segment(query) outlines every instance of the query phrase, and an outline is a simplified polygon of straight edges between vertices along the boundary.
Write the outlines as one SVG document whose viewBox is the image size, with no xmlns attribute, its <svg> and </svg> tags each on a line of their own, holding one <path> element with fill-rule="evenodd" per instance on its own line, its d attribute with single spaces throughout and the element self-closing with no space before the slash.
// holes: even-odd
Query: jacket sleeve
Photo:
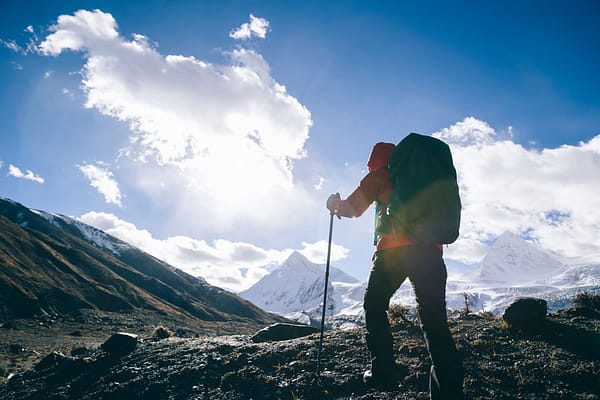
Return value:
<svg viewBox="0 0 600 400">
<path fill-rule="evenodd" d="M 335 211 L 335 214 L 344 217 L 355 218 L 361 216 L 377 198 L 382 186 L 382 174 L 377 171 L 371 172 L 362 179 L 359 186 L 344 201 L 340 199 L 332 203 L 332 207 Z"/>
</svg>

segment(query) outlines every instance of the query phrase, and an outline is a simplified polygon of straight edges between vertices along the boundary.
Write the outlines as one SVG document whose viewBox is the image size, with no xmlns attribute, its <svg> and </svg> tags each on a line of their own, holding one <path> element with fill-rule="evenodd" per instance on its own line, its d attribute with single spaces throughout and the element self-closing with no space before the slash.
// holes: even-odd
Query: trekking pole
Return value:
<svg viewBox="0 0 600 400">
<path fill-rule="evenodd" d="M 317 371 L 317 378 L 320 377 L 321 367 L 321 358 L 324 330 L 326 307 L 327 295 L 330 264 L 330 260 L 332 239 L 332 232 L 334 216 L 333 211 L 330 215 L 329 233 L 328 242 L 327 257 L 326 266 L 325 283 L 323 305 L 322 311 L 321 326 L 319 346 L 318 350 Z"/>
</svg>

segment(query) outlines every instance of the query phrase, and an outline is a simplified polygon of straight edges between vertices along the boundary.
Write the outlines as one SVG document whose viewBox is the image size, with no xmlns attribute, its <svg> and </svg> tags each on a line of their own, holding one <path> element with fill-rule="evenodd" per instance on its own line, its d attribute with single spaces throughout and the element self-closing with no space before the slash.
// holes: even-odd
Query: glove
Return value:
<svg viewBox="0 0 600 400">
<path fill-rule="evenodd" d="M 335 214 L 339 205 L 339 201 L 341 201 L 341 197 L 339 193 L 335 193 L 335 194 L 330 195 L 328 199 L 327 198 L 326 206 L 327 208 L 330 212 Z"/>
</svg>

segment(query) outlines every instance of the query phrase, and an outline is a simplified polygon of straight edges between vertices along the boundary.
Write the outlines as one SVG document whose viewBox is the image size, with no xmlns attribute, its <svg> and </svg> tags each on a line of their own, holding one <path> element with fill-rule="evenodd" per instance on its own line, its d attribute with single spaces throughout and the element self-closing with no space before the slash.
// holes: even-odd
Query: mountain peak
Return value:
<svg viewBox="0 0 600 400">
<path fill-rule="evenodd" d="M 238 294 L 265 310 L 284 314 L 307 310 L 320 306 L 324 290 L 325 280 L 325 265 L 314 263 L 298 251 L 294 251 L 281 265 L 272 272 L 266 275 L 253 286 Z M 330 265 L 330 272 L 329 289 L 333 290 L 334 282 L 353 284 L 358 280 Z"/>
<path fill-rule="evenodd" d="M 494 246 L 499 246 L 508 244 L 525 243 L 529 243 L 519 235 L 513 232 L 509 231 L 505 231 L 498 237 L 494 243 Z"/>
<path fill-rule="evenodd" d="M 547 278 L 553 273 L 563 266 L 551 253 L 541 248 L 534 243 L 526 240 L 514 233 L 510 232 L 504 232 L 495 242 L 481 263 L 479 271 L 479 277 L 485 280 L 501 282 L 532 282 L 538 280 Z"/>
<path fill-rule="evenodd" d="M 297 262 L 304 263 L 308 263 L 310 262 L 307 257 L 298 251 L 293 251 L 283 264 L 292 263 L 299 263 Z"/>
</svg>

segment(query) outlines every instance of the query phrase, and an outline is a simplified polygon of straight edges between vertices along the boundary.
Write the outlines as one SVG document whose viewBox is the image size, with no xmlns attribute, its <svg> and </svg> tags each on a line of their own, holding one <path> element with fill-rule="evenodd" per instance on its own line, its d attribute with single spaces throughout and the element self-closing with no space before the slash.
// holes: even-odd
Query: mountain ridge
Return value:
<svg viewBox="0 0 600 400">
<path fill-rule="evenodd" d="M 62 314 L 85 308 L 111 312 L 134 312 L 138 310 L 148 310 L 159 314 L 176 316 L 192 321 L 234 322 L 255 327 L 284 320 L 280 317 L 266 312 L 234 294 L 213 286 L 157 259 L 150 255 L 130 245 L 103 232 L 67 217 L 30 209 L 12 200 L 0 199 L 0 263 L 5 266 L 0 269 L 0 319 L 5 320 L 42 314 Z"/>
<path fill-rule="evenodd" d="M 565 265 L 553 254 L 513 233 L 506 232 L 497 239 L 477 270 L 467 279 L 458 281 L 448 280 L 446 295 L 447 306 L 450 310 L 461 311 L 468 305 L 473 312 L 489 311 L 497 315 L 501 314 L 508 305 L 517 298 L 535 296 L 546 299 L 551 312 L 568 307 L 572 297 L 583 291 L 600 292 L 600 266 L 584 264 Z M 286 270 L 299 270 L 306 266 L 307 260 L 297 257 L 290 257 L 287 261 L 287 268 L 277 269 L 264 277 L 263 280 L 241 295 L 263 308 L 305 322 L 319 320 L 321 313 L 324 268 L 319 271 L 320 275 L 311 275 L 312 286 L 305 285 L 301 294 L 299 288 L 276 283 L 263 284 L 272 280 L 274 273 L 280 274 L 274 282 L 295 282 L 299 279 L 293 274 L 281 276 Z M 362 303 L 367 282 L 343 283 L 337 281 L 332 273 L 328 290 L 327 311 L 328 320 L 334 325 L 355 324 L 361 325 L 363 317 Z M 413 288 L 407 280 L 393 296 L 391 302 L 415 308 L 416 304 Z M 313 288 L 318 288 L 321 292 L 321 296 L 312 295 L 312 301 L 303 303 L 293 300 L 303 297 L 310 297 Z M 296 267 L 289 266 L 296 261 Z"/>
</svg>

